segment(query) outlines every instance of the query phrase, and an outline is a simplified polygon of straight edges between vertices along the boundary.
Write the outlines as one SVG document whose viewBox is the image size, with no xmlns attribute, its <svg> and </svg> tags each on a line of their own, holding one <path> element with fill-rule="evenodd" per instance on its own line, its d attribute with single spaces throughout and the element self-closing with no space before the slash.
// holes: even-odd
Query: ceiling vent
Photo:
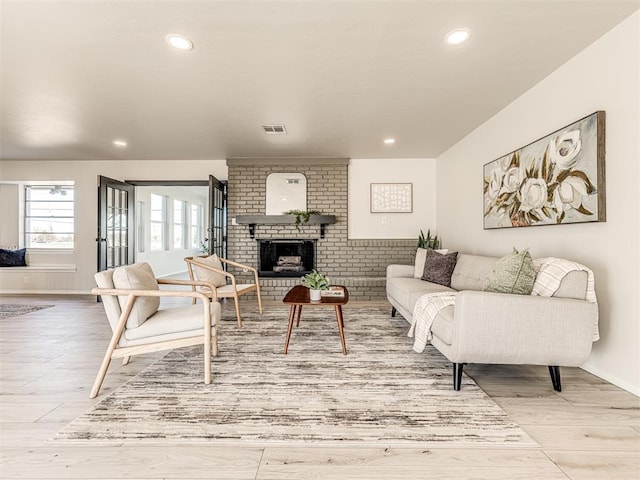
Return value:
<svg viewBox="0 0 640 480">
<path fill-rule="evenodd" d="M 262 125 L 265 134 L 276 135 L 280 135 L 285 134 L 287 133 L 284 125 L 280 124 L 269 124 L 267 125 Z"/>
</svg>

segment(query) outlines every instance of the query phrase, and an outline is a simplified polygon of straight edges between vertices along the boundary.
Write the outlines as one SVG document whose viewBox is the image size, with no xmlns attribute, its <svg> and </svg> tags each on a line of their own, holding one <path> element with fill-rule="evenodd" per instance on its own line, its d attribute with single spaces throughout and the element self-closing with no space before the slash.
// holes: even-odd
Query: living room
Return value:
<svg viewBox="0 0 640 480">
<path fill-rule="evenodd" d="M 595 274 L 599 311 L 600 340 L 594 343 L 590 358 L 574 375 L 593 375 L 605 382 L 597 388 L 603 391 L 616 389 L 615 396 L 640 395 L 639 319 L 640 263 L 640 201 L 636 195 L 640 172 L 637 160 L 640 156 L 640 91 L 640 64 L 639 53 L 640 19 L 637 2 L 595 2 L 596 6 L 606 11 L 608 7 L 619 10 L 606 25 L 600 24 L 600 34 L 584 39 L 564 51 L 565 58 L 558 56 L 552 69 L 527 71 L 527 61 L 509 56 L 519 69 L 513 77 L 531 77 L 523 84 L 509 78 L 501 84 L 504 96 L 491 108 L 473 103 L 483 101 L 459 91 L 459 101 L 440 108 L 449 112 L 447 117 L 440 117 L 435 104 L 425 106 L 422 115 L 425 122 L 404 138 L 418 138 L 418 132 L 429 132 L 434 123 L 444 123 L 437 132 L 453 131 L 432 154 L 420 154 L 404 145 L 402 132 L 380 126 L 374 141 L 381 144 L 386 135 L 397 137 L 395 144 L 356 149 L 339 136 L 333 137 L 335 147 L 320 149 L 304 143 L 292 120 L 284 122 L 294 137 L 290 146 L 282 137 L 263 136 L 264 149 L 242 149 L 229 140 L 229 153 L 204 157 L 193 151 L 186 155 L 171 149 L 165 156 L 153 154 L 149 157 L 101 144 L 96 139 L 75 148 L 72 139 L 80 133 L 69 132 L 69 117 L 53 124 L 69 138 L 47 141 L 50 131 L 24 120 L 31 130 L 18 137 L 14 131 L 21 125 L 17 111 L 6 108 L 14 106 L 13 95 L 21 91 L 15 77 L 8 77 L 8 69 L 28 71 L 45 62 L 41 56 L 17 62 L 11 51 L 13 41 L 6 40 L 32 12 L 27 8 L 14 10 L 18 2 L 3 2 L 3 49 L 2 72 L 10 81 L 2 94 L 3 109 L 2 118 L 3 140 L 0 164 L 0 183 L 31 182 L 72 182 L 75 196 L 75 248 L 67 253 L 30 253 L 34 268 L 28 272 L 29 284 L 24 284 L 25 271 L 5 270 L 0 277 L 1 302 L 7 299 L 41 299 L 45 303 L 55 303 L 53 299 L 87 295 L 94 284 L 93 275 L 96 271 L 96 178 L 100 175 L 120 180 L 164 181 L 168 180 L 205 181 L 210 174 L 232 186 L 235 172 L 232 159 L 242 157 L 255 158 L 276 157 L 298 172 L 314 168 L 313 159 L 339 159 L 347 187 L 330 195 L 341 197 L 345 203 L 336 208 L 340 223 L 326 226 L 328 236 L 339 232 L 344 238 L 344 246 L 361 255 L 374 258 L 370 271 L 341 274 L 321 264 L 331 274 L 339 277 L 368 278 L 376 301 L 384 301 L 384 267 L 392 263 L 412 263 L 419 229 L 431 228 L 443 239 L 444 247 L 474 254 L 504 256 L 514 248 L 528 248 L 534 257 L 554 256 L 574 260 L 590 267 Z M 529 228 L 483 229 L 482 166 L 597 111 L 606 111 L 606 221 Z M 599 445 L 597 453 L 587 445 L 582 455 L 575 454 L 572 461 L 550 455 L 561 470 L 553 471 L 529 470 L 528 475 L 537 478 L 603 478 L 603 470 L 592 470 L 588 457 L 596 458 L 603 464 L 621 466 L 617 478 L 637 478 L 638 418 L 638 405 L 625 400 L 616 408 L 632 415 L 621 424 L 612 419 L 605 433 L 615 447 Z M 370 212 L 369 191 L 371 183 L 412 183 L 413 211 L 401 214 L 383 214 Z M 3 442 L 3 476 L 10 478 L 63 478 L 63 471 L 51 458 L 62 449 L 56 445 L 46 447 L 37 462 L 54 466 L 57 470 L 50 476 L 37 468 L 23 475 L 4 457 L 8 447 Z M 93 352 L 76 339 L 70 346 L 83 350 L 94 376 L 108 338 L 103 331 L 100 344 L 91 342 Z M 172 467 L 160 466 L 156 476 L 145 470 L 121 472 L 117 478 L 150 478 L 178 476 L 175 462 Z M 383 2 L 389 19 L 380 23 L 403 31 L 395 22 L 407 21 L 407 5 L 399 7 Z M 576 413 L 583 425 L 603 426 L 605 412 L 594 408 Z M 17 433 L 20 424 L 3 419 L 3 436 L 28 447 L 29 442 Z M 389 99 L 379 99 L 385 106 L 345 115 L 357 122 L 369 116 L 384 116 Z M 74 114 L 68 103 L 35 96 L 51 111 Z M 249 243 L 249 228 L 245 225 L 234 225 L 229 217 L 229 238 L 237 237 Z M 532 2 L 522 7 L 532 15 L 539 9 L 548 18 L 554 9 L 543 2 Z M 517 370 L 506 369 L 507 387 L 523 388 Z M 76 478 L 107 478 L 106 467 L 98 467 L 96 477 L 80 469 L 74 470 Z M 30 436 L 42 430 L 41 440 L 47 440 L 54 432 L 31 420 Z M 597 16 L 585 2 L 576 2 L 582 19 Z M 542 405 L 536 413 L 542 417 L 550 414 L 544 403 L 525 387 L 522 395 L 530 395 Z M 334 206 L 309 202 L 308 209 L 320 209 L 324 214 L 334 214 Z M 58 404 L 44 393 L 40 406 L 44 415 L 48 405 L 52 411 Z M 317 470 L 321 478 L 344 478 L 348 473 L 335 474 L 327 470 Z M 29 332 L 19 334 L 21 348 L 38 349 L 27 340 Z M 383 478 L 370 464 L 361 478 Z M 317 191 L 330 188 L 334 178 L 309 186 Z M 3 340 L 3 356 L 7 361 L 16 349 Z M 66 407 L 79 415 L 91 404 L 87 402 Z M 555 429 L 586 433 L 574 425 L 568 426 L 559 421 Z M 130 369 L 114 373 L 120 384 L 129 379 Z M 37 263 L 58 265 L 60 271 L 37 270 Z M 465 45 L 455 46 L 455 55 L 470 62 L 463 49 Z M 26 449 L 11 450 L 23 461 L 29 461 Z M 470 47 L 482 35 L 471 26 Z M 176 456 L 188 456 L 183 447 L 170 447 Z M 512 478 L 504 470 L 486 478 Z M 550 389 L 546 378 L 534 387 Z M 77 453 L 77 459 L 97 452 L 94 444 L 90 453 Z M 3 324 L 3 338 L 11 333 L 11 328 Z M 363 12 L 351 4 L 350 15 Z M 570 466 L 576 462 L 587 467 L 572 470 Z M 172 60 L 181 66 L 185 60 L 184 56 Z M 191 107 L 201 115 L 200 107 L 196 101 Z M 395 83 L 392 92 L 403 89 L 402 84 Z M 137 146 L 131 139 L 131 150 L 144 142 L 141 136 Z M 245 445 L 247 455 L 254 455 L 254 449 Z M 487 375 L 488 368 L 470 372 Z M 275 115 L 278 109 L 265 108 L 265 112 Z M 12 388 L 16 379 L 9 379 L 6 388 Z M 420 30 L 414 25 L 407 25 L 407 31 Z M 41 14 L 33 18 L 43 22 L 46 16 Z M 255 212 L 240 212 L 262 214 L 259 203 Z M 150 459 L 159 455 L 145 450 Z M 258 126 L 272 119 L 256 120 Z M 319 13 L 323 7 L 311 1 Z M 45 27 L 33 22 L 33 30 Z M 565 391 L 571 391 L 570 375 Z M 606 474 L 616 478 L 615 468 Z M 196 42 L 193 53 L 197 53 L 201 46 Z M 93 36 L 85 31 L 87 44 Z M 159 357 L 144 360 L 145 366 Z M 96 308 L 90 315 L 101 315 Z M 7 218 L 3 212 L 3 231 Z M 76 152 L 69 156 L 66 147 Z M 336 455 L 320 452 L 312 455 Z M 297 118 L 290 111 L 287 118 Z M 453 62 L 451 69 L 461 68 Z M 58 418 L 67 419 L 63 411 Z M 554 450 L 571 450 L 565 446 Z M 489 2 L 495 8 L 500 2 Z M 450 84 L 459 81 L 449 77 Z M 6 372 L 3 359 L 3 381 Z M 438 2 L 429 2 L 435 9 Z M 464 118 L 468 109 L 471 118 Z M 192 471 L 186 478 L 195 478 Z"/>
</svg>

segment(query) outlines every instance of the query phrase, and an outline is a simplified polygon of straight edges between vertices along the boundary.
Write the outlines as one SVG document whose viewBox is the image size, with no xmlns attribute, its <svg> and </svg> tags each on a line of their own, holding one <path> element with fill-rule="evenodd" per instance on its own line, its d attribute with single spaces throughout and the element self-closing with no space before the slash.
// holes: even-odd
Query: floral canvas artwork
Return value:
<svg viewBox="0 0 640 480">
<path fill-rule="evenodd" d="M 604 143 L 605 111 L 598 111 L 570 125 L 485 165 L 484 170 L 484 229 L 605 221 Z"/>
</svg>

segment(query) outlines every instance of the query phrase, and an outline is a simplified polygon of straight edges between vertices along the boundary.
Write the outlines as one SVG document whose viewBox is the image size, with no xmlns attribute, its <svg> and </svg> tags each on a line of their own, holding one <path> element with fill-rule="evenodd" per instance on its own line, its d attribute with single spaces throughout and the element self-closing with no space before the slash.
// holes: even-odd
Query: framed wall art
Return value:
<svg viewBox="0 0 640 480">
<path fill-rule="evenodd" d="M 605 196 L 605 111 L 598 111 L 515 151 L 484 165 L 484 229 L 591 222 L 602 222 L 606 221 Z"/>
<path fill-rule="evenodd" d="M 371 183 L 371 198 L 370 202 L 371 208 L 371 213 L 412 213 L 412 183 Z"/>
</svg>

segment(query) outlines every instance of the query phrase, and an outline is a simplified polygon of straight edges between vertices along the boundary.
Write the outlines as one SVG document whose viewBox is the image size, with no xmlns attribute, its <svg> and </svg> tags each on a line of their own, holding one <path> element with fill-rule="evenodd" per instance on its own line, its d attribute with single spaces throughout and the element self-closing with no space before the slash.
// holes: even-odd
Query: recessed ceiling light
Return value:
<svg viewBox="0 0 640 480">
<path fill-rule="evenodd" d="M 188 38 L 182 35 L 178 34 L 170 34 L 166 36 L 166 41 L 172 46 L 178 49 L 185 50 L 190 50 L 194 48 L 193 42 Z"/>
<path fill-rule="evenodd" d="M 125 140 L 117 139 L 112 141 L 113 145 L 123 148 L 127 146 L 128 144 Z"/>
<path fill-rule="evenodd" d="M 450 32 L 445 36 L 445 40 L 451 44 L 458 44 L 462 43 L 466 41 L 471 37 L 471 33 L 468 29 L 464 28 L 459 28 L 461 29 L 456 29 Z"/>
<path fill-rule="evenodd" d="M 394 144 L 395 143 L 395 139 L 393 138 L 385 138 L 383 142 L 388 145 Z"/>
</svg>

